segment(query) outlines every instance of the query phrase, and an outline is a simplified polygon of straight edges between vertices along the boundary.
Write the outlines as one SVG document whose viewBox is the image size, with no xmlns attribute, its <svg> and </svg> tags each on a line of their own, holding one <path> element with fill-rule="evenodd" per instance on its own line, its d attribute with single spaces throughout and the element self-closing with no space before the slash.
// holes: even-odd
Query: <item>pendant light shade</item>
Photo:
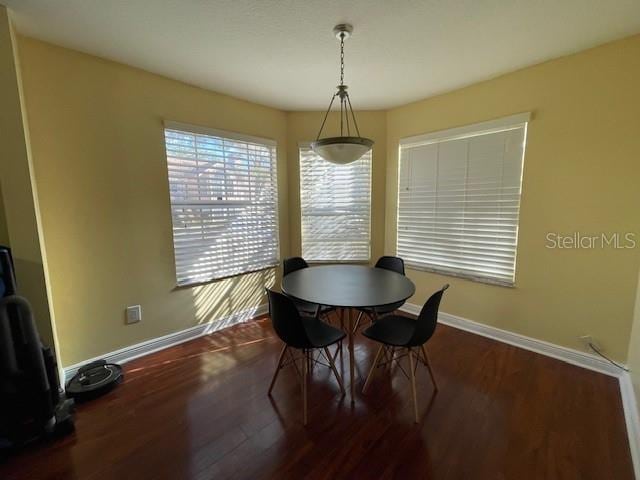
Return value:
<svg viewBox="0 0 640 480">
<path fill-rule="evenodd" d="M 325 160 L 337 164 L 346 164 L 351 163 L 359 159 L 372 148 L 374 141 L 361 136 L 358 127 L 347 90 L 348 86 L 344 84 L 344 40 L 350 36 L 353 30 L 352 26 L 348 24 L 336 25 L 333 32 L 340 41 L 340 84 L 337 88 L 338 90 L 332 97 L 321 126 L 316 141 L 311 143 L 311 149 Z M 340 136 L 334 137 L 320 138 L 328 116 L 336 97 L 340 98 Z M 351 123 L 355 129 L 356 136 L 351 136 Z"/>
<path fill-rule="evenodd" d="M 371 149 L 374 142 L 367 138 L 347 136 L 335 137 L 324 138 L 311 143 L 311 149 L 324 159 L 332 163 L 339 164 L 346 164 L 351 163 L 359 159 Z"/>
</svg>

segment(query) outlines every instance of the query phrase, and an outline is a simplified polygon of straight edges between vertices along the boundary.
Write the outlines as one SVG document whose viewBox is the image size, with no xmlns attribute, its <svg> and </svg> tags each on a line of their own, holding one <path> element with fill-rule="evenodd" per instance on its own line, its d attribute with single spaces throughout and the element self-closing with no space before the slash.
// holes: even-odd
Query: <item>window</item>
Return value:
<svg viewBox="0 0 640 480">
<path fill-rule="evenodd" d="M 300 147 L 300 188 L 301 206 L 302 252 L 304 258 L 311 261 L 368 261 L 370 254 L 370 204 L 371 156 L 370 152 L 357 161 L 347 165 L 335 165 L 316 155 L 308 146 Z"/>
<path fill-rule="evenodd" d="M 275 142 L 175 123 L 165 123 L 165 138 L 173 228 L 173 235 L 177 282 L 181 285 L 197 283 L 258 270 L 277 265 L 278 255 L 276 164 Z"/>
<path fill-rule="evenodd" d="M 410 267 L 509 286 L 514 285 L 522 172 L 527 124 L 530 114 L 520 114 L 498 120 L 405 139 L 400 142 L 400 155 L 398 199 L 397 251 Z"/>
</svg>

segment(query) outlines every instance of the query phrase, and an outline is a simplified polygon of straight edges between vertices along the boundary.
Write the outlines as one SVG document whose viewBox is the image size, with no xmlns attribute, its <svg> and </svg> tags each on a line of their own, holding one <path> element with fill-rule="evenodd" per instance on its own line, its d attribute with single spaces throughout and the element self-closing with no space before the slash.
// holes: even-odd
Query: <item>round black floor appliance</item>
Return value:
<svg viewBox="0 0 640 480">
<path fill-rule="evenodd" d="M 119 365 L 107 363 L 105 360 L 97 360 L 81 367 L 73 378 L 66 384 L 66 394 L 79 402 L 90 400 L 98 397 L 110 391 L 123 381 L 123 376 L 122 368 Z"/>
</svg>

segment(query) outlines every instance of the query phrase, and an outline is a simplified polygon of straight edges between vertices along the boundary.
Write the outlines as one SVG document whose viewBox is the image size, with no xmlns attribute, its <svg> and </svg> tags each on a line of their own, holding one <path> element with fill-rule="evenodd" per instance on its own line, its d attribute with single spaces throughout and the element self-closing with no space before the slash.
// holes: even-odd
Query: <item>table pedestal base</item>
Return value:
<svg viewBox="0 0 640 480">
<path fill-rule="evenodd" d="M 355 403 L 355 384 L 354 377 L 355 367 L 354 344 L 354 314 L 353 309 L 349 308 L 348 311 L 348 323 L 347 327 L 348 331 L 347 333 L 348 335 L 350 374 L 350 390 L 351 404 Z"/>
</svg>

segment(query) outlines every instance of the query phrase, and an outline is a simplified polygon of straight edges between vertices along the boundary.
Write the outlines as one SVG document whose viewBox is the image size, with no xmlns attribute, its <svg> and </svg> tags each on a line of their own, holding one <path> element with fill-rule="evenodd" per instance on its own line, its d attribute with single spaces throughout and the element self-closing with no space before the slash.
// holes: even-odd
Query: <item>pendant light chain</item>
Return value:
<svg viewBox="0 0 640 480">
<path fill-rule="evenodd" d="M 343 136 L 344 134 L 344 117 L 348 117 L 348 113 L 346 107 L 344 95 L 340 90 L 340 135 Z M 344 42 L 345 34 L 341 32 L 340 39 L 340 87 L 344 86 Z"/>
<path fill-rule="evenodd" d="M 347 130 L 347 135 L 350 135 L 349 128 L 349 111 L 350 111 L 357 134 L 360 138 L 360 134 L 359 130 L 353 109 L 351 105 L 350 98 L 348 94 L 345 89 L 344 93 L 344 97 L 341 96 L 341 104 L 344 103 L 344 114 L 346 118 Z M 341 41 L 341 53 L 340 57 L 341 65 L 341 86 L 345 85 L 344 84 L 344 41 L 345 35 L 344 33 L 340 35 Z M 342 113 L 341 114 L 341 136 L 342 134 Z M 342 112 L 342 106 L 340 111 Z"/>
<path fill-rule="evenodd" d="M 345 35 L 343 32 L 340 36 L 341 41 L 340 44 L 340 71 L 341 69 L 340 78 L 340 85 L 343 86 L 344 84 L 344 41 Z"/>
</svg>

